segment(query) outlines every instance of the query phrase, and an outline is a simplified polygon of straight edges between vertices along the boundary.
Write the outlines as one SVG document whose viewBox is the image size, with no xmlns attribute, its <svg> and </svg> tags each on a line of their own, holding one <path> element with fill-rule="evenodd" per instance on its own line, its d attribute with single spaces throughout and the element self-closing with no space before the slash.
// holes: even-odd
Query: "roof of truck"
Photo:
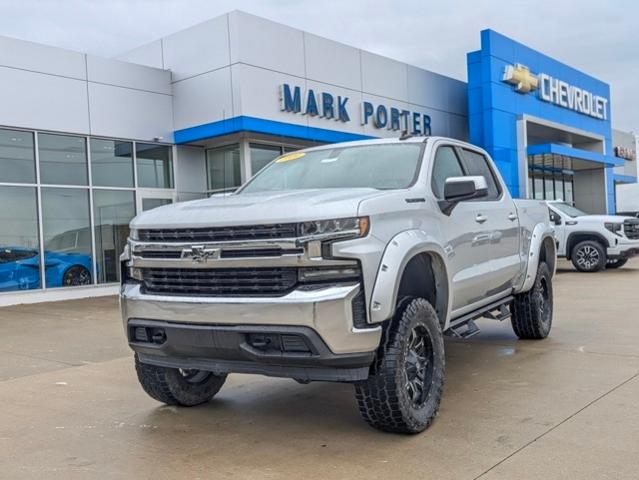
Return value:
<svg viewBox="0 0 639 480">
<path fill-rule="evenodd" d="M 409 143 L 413 144 L 418 143 L 425 143 L 430 141 L 443 140 L 449 141 L 457 143 L 465 144 L 474 148 L 480 148 L 476 146 L 460 140 L 446 137 L 434 136 L 413 136 L 402 139 L 398 138 L 400 137 L 390 138 L 361 140 L 324 145 L 302 149 L 299 150 L 307 151 L 322 150 L 322 149 L 340 147 L 349 147 L 365 145 L 392 144 L 400 144 Z"/>
</svg>

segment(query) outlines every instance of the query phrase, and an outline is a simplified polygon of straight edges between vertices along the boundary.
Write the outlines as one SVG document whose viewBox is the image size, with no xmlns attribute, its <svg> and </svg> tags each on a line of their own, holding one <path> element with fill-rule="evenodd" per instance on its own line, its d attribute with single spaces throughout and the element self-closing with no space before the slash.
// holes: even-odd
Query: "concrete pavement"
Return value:
<svg viewBox="0 0 639 480">
<path fill-rule="evenodd" d="M 0 478 L 103 479 L 137 478 L 336 479 L 414 478 L 467 479 L 638 478 L 639 463 L 639 299 L 639 260 L 622 269 L 582 275 L 563 263 L 555 282 L 555 322 L 549 339 L 538 342 L 517 341 L 508 322 L 481 321 L 482 334 L 467 341 L 447 341 L 447 380 L 441 411 L 433 426 L 424 434 L 407 437 L 376 432 L 359 419 L 351 385 L 323 383 L 300 385 L 291 380 L 233 374 L 211 404 L 189 409 L 162 406 L 145 395 L 136 381 L 130 352 L 125 344 L 115 297 L 0 308 L 0 423 Z"/>
</svg>

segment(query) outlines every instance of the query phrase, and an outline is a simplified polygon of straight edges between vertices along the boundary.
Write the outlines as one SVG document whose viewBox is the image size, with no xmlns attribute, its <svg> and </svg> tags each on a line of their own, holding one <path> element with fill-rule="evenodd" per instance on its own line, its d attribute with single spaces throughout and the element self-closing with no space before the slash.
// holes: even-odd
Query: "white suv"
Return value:
<svg viewBox="0 0 639 480">
<path fill-rule="evenodd" d="M 611 215 L 590 215 L 565 202 L 559 201 L 549 201 L 549 205 L 551 221 L 555 226 L 555 235 L 557 243 L 557 255 L 571 260 L 576 269 L 582 272 L 595 272 L 607 268 L 618 268 L 624 265 L 629 258 L 639 253 L 639 218 Z"/>
</svg>

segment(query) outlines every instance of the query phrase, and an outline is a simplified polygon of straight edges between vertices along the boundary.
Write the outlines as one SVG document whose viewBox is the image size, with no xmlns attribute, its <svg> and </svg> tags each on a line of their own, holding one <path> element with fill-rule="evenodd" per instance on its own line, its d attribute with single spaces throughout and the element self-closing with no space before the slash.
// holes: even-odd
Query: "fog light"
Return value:
<svg viewBox="0 0 639 480">
<path fill-rule="evenodd" d="M 149 342 L 149 338 L 147 333 L 147 329 L 144 327 L 135 327 L 133 330 L 133 339 L 137 342 L 142 342 L 147 343 Z"/>
</svg>

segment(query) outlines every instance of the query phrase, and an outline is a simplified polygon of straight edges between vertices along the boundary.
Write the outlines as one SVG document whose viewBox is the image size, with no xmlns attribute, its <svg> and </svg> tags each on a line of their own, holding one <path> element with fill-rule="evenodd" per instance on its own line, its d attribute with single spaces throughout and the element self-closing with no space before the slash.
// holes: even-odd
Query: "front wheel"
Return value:
<svg viewBox="0 0 639 480">
<path fill-rule="evenodd" d="M 576 269 L 581 272 L 596 272 L 602 270 L 606 265 L 606 253 L 604 248 L 599 242 L 591 240 L 587 240 L 579 243 L 574 247 L 571 253 L 571 261 Z"/>
<path fill-rule="evenodd" d="M 428 428 L 437 414 L 442 394 L 445 364 L 443 337 L 437 314 L 431 305 L 424 298 L 407 298 L 399 303 L 395 315 L 384 327 L 381 343 L 367 380 L 355 384 L 356 395 L 360 412 L 365 421 L 379 430 L 401 433 L 418 433 Z"/>
<path fill-rule="evenodd" d="M 163 367 L 142 363 L 135 354 L 135 366 L 138 379 L 145 392 L 154 399 L 167 405 L 194 406 L 210 401 L 221 388 L 225 382 L 227 375 L 219 376 L 205 370 L 187 370 Z"/>
<path fill-rule="evenodd" d="M 512 327 L 517 336 L 522 339 L 542 339 L 547 337 L 551 329 L 553 313 L 553 299 L 552 278 L 549 269 L 545 262 L 540 262 L 537 271 L 535 281 L 532 288 L 526 292 L 515 295 L 511 308 L 512 317 L 511 318 Z"/>
<path fill-rule="evenodd" d="M 628 259 L 620 258 L 622 259 L 611 259 L 607 260 L 606 267 L 606 268 L 611 269 L 615 269 L 623 267 L 626 263 L 627 263 Z"/>
</svg>

